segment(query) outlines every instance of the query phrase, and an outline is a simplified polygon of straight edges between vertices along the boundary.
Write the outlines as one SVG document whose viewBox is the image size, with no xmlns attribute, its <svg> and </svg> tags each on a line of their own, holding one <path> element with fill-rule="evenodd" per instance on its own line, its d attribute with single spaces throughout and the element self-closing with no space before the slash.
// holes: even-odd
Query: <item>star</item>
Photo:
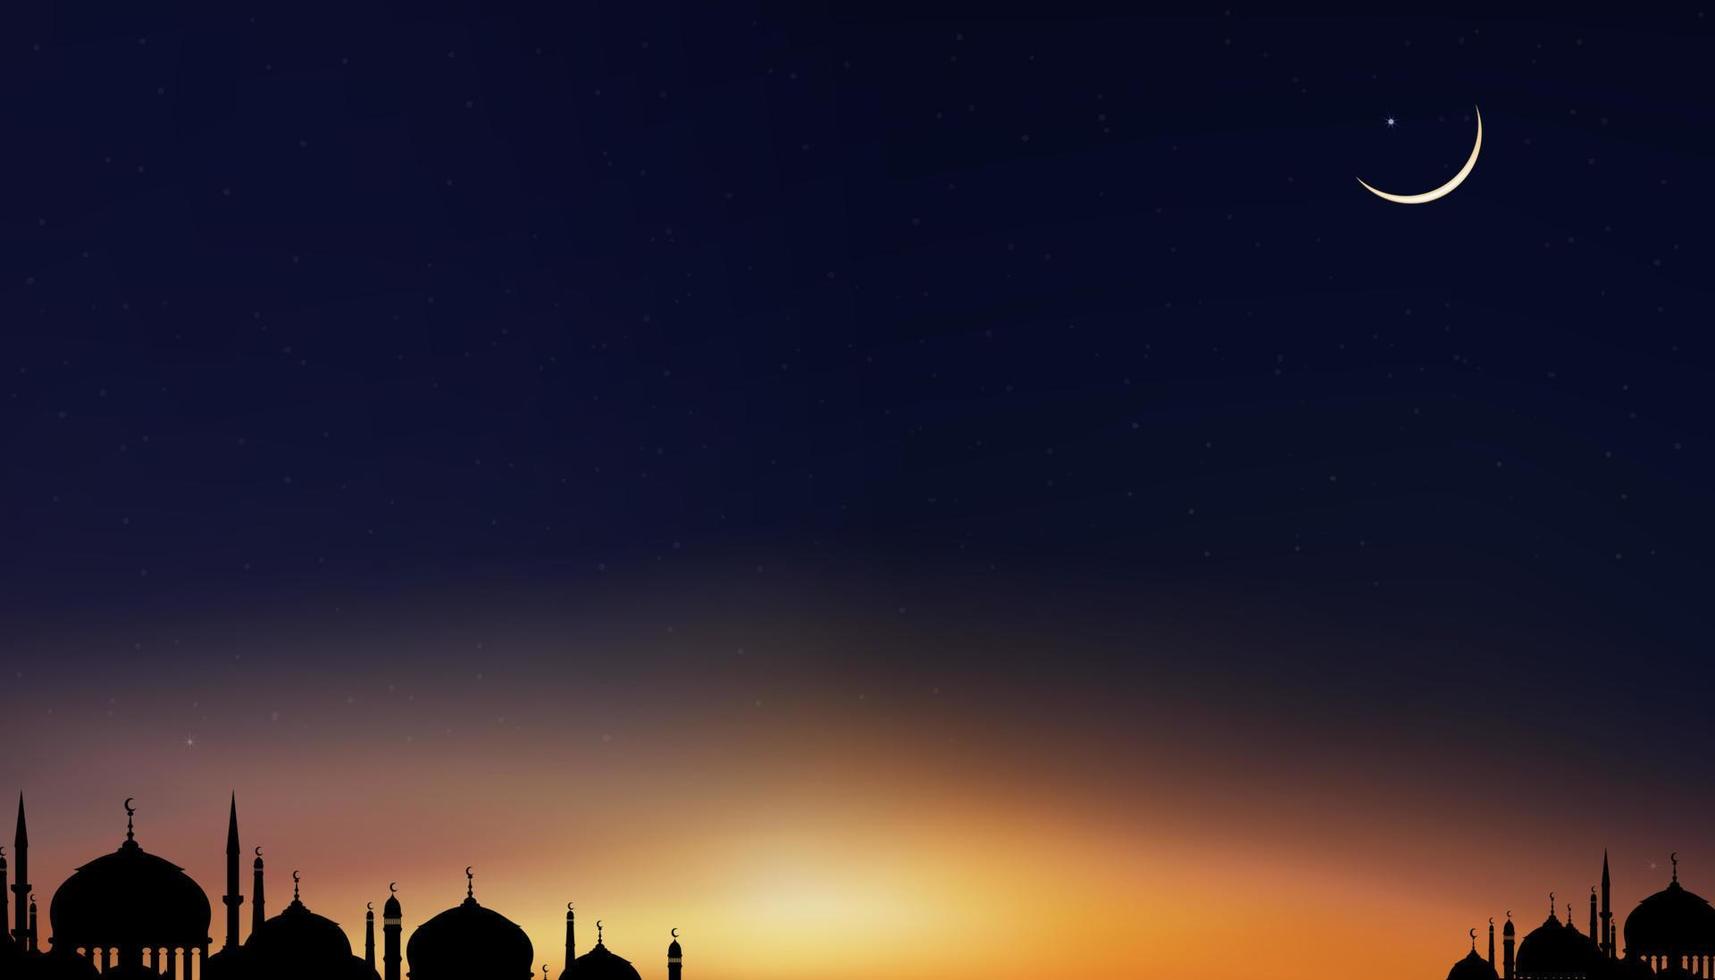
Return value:
<svg viewBox="0 0 1715 980">
<path fill-rule="evenodd" d="M 1385 125 L 1389 128 L 1394 128 L 1396 124 L 1396 118 L 1391 116 L 1385 118 Z"/>
<path fill-rule="evenodd" d="M 196 744 L 196 739 L 192 736 L 187 736 L 183 744 L 188 748 L 194 748 Z"/>
</svg>

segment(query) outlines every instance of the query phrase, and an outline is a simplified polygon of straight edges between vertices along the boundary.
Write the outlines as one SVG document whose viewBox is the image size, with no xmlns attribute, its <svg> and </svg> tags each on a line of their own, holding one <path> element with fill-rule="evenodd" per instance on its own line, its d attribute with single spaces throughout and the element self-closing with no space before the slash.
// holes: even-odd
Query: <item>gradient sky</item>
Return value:
<svg viewBox="0 0 1715 980">
<path fill-rule="evenodd" d="M 904 15 L 858 5 L 567 4 L 548 12 L 418 4 L 313 15 L 280 3 L 187 15 L 103 5 L 0 15 L 0 187 L 0 602 L 2 789 L 28 795 L 37 895 L 123 838 L 123 798 L 135 796 L 143 846 L 183 864 L 219 902 L 227 793 L 237 792 L 245 847 L 264 846 L 277 910 L 299 868 L 307 904 L 361 938 L 362 910 L 397 879 L 409 928 L 459 900 L 471 864 L 479 898 L 522 924 L 557 975 L 565 901 L 653 979 L 677 926 L 692 978 L 1441 976 L 1491 914 L 1540 923 L 1551 890 L 1578 912 L 1610 849 L 1619 910 L 1663 885 L 1673 849 L 1689 888 L 1715 892 L 1715 835 L 1706 822 L 1711 447 L 1709 21 L 1695 8 L 1652 19 L 1364 18 L 953 9 Z M 1411 192 L 1443 181 L 1467 155 L 1480 105 L 1484 153 L 1464 187 L 1421 209 L 1384 204 L 1354 182 Z"/>
</svg>

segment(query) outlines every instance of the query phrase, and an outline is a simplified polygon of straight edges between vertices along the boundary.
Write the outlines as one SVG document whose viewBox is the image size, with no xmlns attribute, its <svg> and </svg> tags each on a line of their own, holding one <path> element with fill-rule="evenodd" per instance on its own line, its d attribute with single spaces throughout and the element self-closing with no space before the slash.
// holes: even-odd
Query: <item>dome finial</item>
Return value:
<svg viewBox="0 0 1715 980">
<path fill-rule="evenodd" d="M 1555 893 L 1551 891 L 1549 894 L 1549 916 L 1551 920 L 1555 917 Z"/>
<path fill-rule="evenodd" d="M 597 920 L 598 936 L 598 946 L 603 943 L 602 932 L 603 928 L 601 920 Z"/>
<path fill-rule="evenodd" d="M 294 901 L 299 900 L 299 887 L 300 875 L 298 870 L 294 869 L 292 873 L 292 878 L 294 885 Z"/>
<path fill-rule="evenodd" d="M 127 841 L 134 841 L 134 827 L 133 820 L 135 809 L 133 805 L 134 797 L 128 797 L 124 802 L 124 808 L 127 814 Z"/>
<path fill-rule="evenodd" d="M 396 881 L 391 881 L 389 884 L 389 890 L 390 894 L 396 894 L 397 890 L 396 885 Z"/>
<path fill-rule="evenodd" d="M 1672 866 L 1672 881 L 1677 883 L 1677 851 L 1675 851 L 1670 853 L 1670 859 Z"/>
<path fill-rule="evenodd" d="M 1474 927 L 1468 930 L 1471 944 L 1471 950 L 1474 954 L 1475 949 L 1476 931 Z M 673 931 L 676 938 L 676 930 Z"/>
<path fill-rule="evenodd" d="M 545 963 L 542 966 L 542 976 L 543 980 L 547 980 L 549 976 L 549 965 Z"/>
<path fill-rule="evenodd" d="M 467 866 L 465 873 L 467 877 L 467 899 L 474 899 L 474 876 L 472 866 Z"/>
<path fill-rule="evenodd" d="M 672 938 L 677 939 L 678 937 L 678 930 L 675 926 L 675 928 L 670 929 L 670 934 Z"/>
</svg>

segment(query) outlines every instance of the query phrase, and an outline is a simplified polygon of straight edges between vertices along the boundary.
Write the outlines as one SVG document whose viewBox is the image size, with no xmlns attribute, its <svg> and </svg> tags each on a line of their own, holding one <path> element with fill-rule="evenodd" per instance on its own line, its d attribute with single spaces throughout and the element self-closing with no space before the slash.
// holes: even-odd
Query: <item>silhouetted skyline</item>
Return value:
<svg viewBox="0 0 1715 980">
<path fill-rule="evenodd" d="M 239 913 L 246 897 L 239 884 L 242 850 L 236 792 L 229 801 L 226 847 L 225 933 L 214 952 L 210 897 L 182 868 L 145 850 L 135 837 L 133 798 L 125 799 L 126 829 L 118 849 L 79 866 L 54 890 L 46 923 L 38 914 L 29 865 L 30 841 L 24 796 L 19 797 L 13 844 L 15 877 L 7 884 L 15 902 L 11 931 L 0 940 L 0 976 L 59 980 L 164 976 L 180 980 L 402 980 L 548 980 L 549 963 L 536 970 L 537 952 L 519 925 L 476 901 L 474 868 L 466 866 L 464 901 L 415 924 L 402 948 L 406 920 L 395 882 L 388 882 L 378 966 L 373 902 L 366 903 L 363 954 L 360 959 L 337 922 L 311 911 L 300 893 L 300 871 L 291 871 L 292 900 L 275 916 L 265 914 L 265 862 L 259 845 L 251 865 L 251 927 L 241 934 Z M 605 945 L 602 920 L 596 919 L 596 944 L 578 952 L 573 904 L 567 903 L 559 980 L 640 980 L 637 969 Z M 684 952 L 674 927 L 664 955 L 668 980 L 681 980 Z"/>
</svg>

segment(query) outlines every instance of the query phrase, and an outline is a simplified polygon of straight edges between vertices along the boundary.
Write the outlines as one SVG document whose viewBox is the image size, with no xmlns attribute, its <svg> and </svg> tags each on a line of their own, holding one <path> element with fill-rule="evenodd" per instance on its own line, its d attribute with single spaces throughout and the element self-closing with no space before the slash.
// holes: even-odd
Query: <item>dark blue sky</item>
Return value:
<svg viewBox="0 0 1715 980">
<path fill-rule="evenodd" d="M 981 608 L 1023 590 L 1182 590 L 1208 622 L 1240 630 L 1259 601 L 1351 631 L 1344 658 L 1370 659 L 1380 631 L 1529 639 L 1483 657 L 1526 678 L 1551 662 L 1586 677 L 1636 664 L 1679 671 L 1702 657 L 1710 527 L 1710 389 L 1708 20 L 1694 10 L 1653 19 L 1146 17 L 1106 13 L 895 15 L 876 8 L 606 4 L 539 12 L 350 5 L 330 14 L 266 4 L 182 16 L 124 6 L 4 15 L 0 285 L 5 413 L 0 511 L 6 617 L 17 624 L 112 607 L 475 581 L 571 582 L 654 567 L 719 578 L 763 566 L 832 568 L 907 591 L 928 582 Z M 1430 207 L 1398 207 L 1364 194 L 1353 177 L 1402 192 L 1439 184 L 1469 152 L 1475 104 L 1484 112 L 1485 151 L 1467 185 Z"/>
</svg>

